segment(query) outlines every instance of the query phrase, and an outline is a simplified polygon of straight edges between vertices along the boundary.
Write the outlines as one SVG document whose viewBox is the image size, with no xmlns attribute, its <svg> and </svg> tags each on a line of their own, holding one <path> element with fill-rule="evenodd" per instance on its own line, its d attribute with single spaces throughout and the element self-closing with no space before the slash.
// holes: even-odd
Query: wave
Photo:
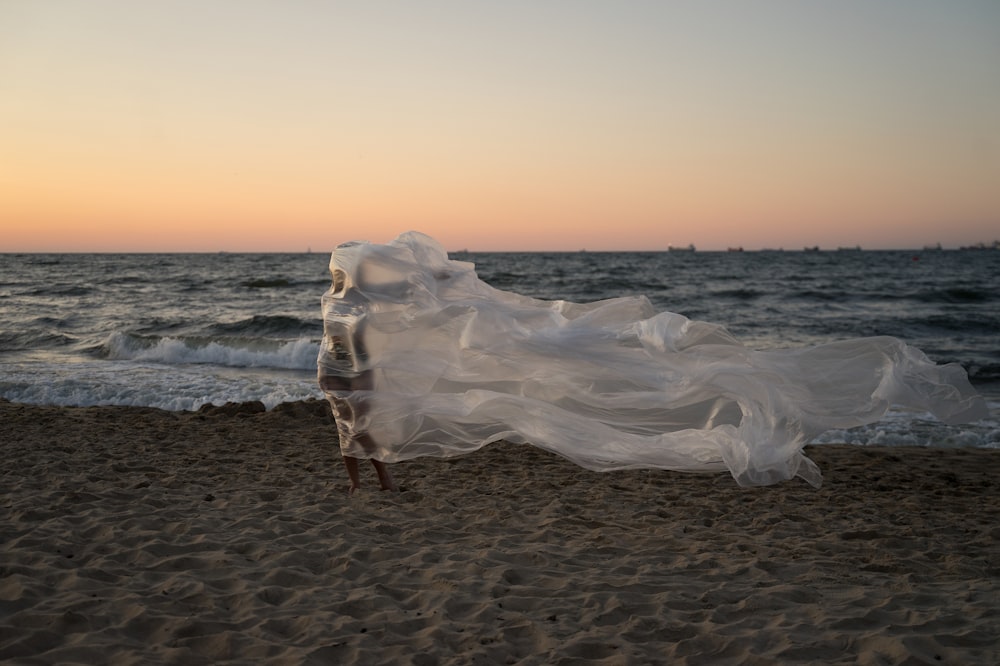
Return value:
<svg viewBox="0 0 1000 666">
<path fill-rule="evenodd" d="M 283 277 L 257 278 L 244 280 L 239 283 L 242 287 L 249 289 L 273 289 L 298 288 L 322 292 L 329 286 L 329 278 L 325 276 L 321 279 L 316 280 L 302 279 L 294 279 Z"/>
<path fill-rule="evenodd" d="M 891 409 L 879 422 L 847 429 L 832 429 L 816 437 L 811 443 L 815 445 L 832 444 L 841 444 L 890 447 L 894 446 L 938 448 L 977 448 L 1000 449 L 1000 422 L 997 418 L 1000 403 L 991 400 L 988 404 L 992 416 L 974 423 L 957 426 L 948 426 L 933 419 L 932 415 L 904 409 Z"/>
<path fill-rule="evenodd" d="M 0 352 L 18 352 L 35 349 L 46 349 L 68 347 L 76 343 L 77 339 L 72 336 L 46 330 L 36 332 L 22 331 L 0 331 Z"/>
<path fill-rule="evenodd" d="M 242 286 L 252 289 L 283 288 L 288 288 L 294 286 L 294 282 L 286 278 L 263 278 L 259 279 L 254 279 L 241 282 Z"/>
<path fill-rule="evenodd" d="M 91 295 L 94 290 L 92 287 L 79 284 L 58 284 L 36 287 L 25 292 L 27 296 L 49 299 L 60 297 L 81 297 Z"/>
<path fill-rule="evenodd" d="M 992 290 L 966 287 L 952 287 L 950 288 L 926 290 L 913 294 L 913 300 L 920 302 L 931 302 L 949 304 L 971 304 L 984 303 L 995 300 L 997 296 Z"/>
<path fill-rule="evenodd" d="M 710 296 L 714 298 L 720 298 L 730 300 L 748 301 L 758 299 L 766 295 L 765 292 L 748 288 L 734 288 L 710 292 Z"/>
<path fill-rule="evenodd" d="M 322 398 L 314 377 L 303 377 L 297 373 L 237 369 L 207 370 L 204 366 L 187 365 L 165 366 L 158 363 L 101 360 L 61 363 L 0 364 L 0 398 L 20 403 L 69 406 L 114 405 L 158 408 L 173 411 L 196 410 L 208 404 L 221 405 L 231 402 L 261 401 L 268 410 L 282 403 Z"/>
<path fill-rule="evenodd" d="M 209 335 L 214 336 L 248 335 L 253 336 L 280 336 L 297 335 L 305 331 L 315 331 L 317 336 L 321 335 L 323 329 L 318 319 L 305 320 L 297 317 L 284 315 L 255 315 L 251 317 L 233 322 L 215 323 L 205 329 Z"/>
<path fill-rule="evenodd" d="M 782 300 L 789 301 L 793 301 L 816 302 L 820 303 L 829 302 L 842 302 L 851 298 L 851 295 L 844 291 L 837 289 L 800 289 L 802 290 L 791 291 L 786 294 L 781 295 Z"/>
<path fill-rule="evenodd" d="M 101 348 L 102 356 L 110 360 L 124 360 L 154 362 L 166 364 L 209 364 L 233 367 L 315 370 L 320 343 L 317 339 L 301 338 L 293 340 L 277 340 L 262 338 L 236 338 L 174 337 L 142 336 L 129 333 L 115 332 L 108 336 Z"/>
<path fill-rule="evenodd" d="M 974 361 L 962 361 L 961 363 L 966 369 L 970 380 L 975 384 L 979 384 L 1000 383 L 1000 364 L 987 362 L 981 363 Z"/>
<path fill-rule="evenodd" d="M 878 302 L 903 303 L 910 302 L 924 305 L 928 304 L 951 305 L 976 305 L 990 302 L 996 300 L 997 296 L 989 288 L 957 287 L 925 288 L 888 290 L 883 283 L 875 286 L 860 289 L 848 295 L 849 299 L 865 302 Z"/>
</svg>

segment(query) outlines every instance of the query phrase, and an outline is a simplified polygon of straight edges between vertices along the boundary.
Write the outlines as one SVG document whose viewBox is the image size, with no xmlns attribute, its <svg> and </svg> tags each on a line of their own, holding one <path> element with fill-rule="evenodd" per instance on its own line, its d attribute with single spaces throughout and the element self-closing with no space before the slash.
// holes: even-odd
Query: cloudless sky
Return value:
<svg viewBox="0 0 1000 666">
<path fill-rule="evenodd" d="M 911 248 L 939 242 L 948 247 L 1000 238 L 1000 3 L 995 0 L 709 0 L 688 2 L 562 0 L 450 1 L 0 0 L 0 251 L 326 251 L 346 239 L 385 241 L 410 228 L 427 232 L 453 250 L 657 249 L 693 243 L 700 249 L 824 246 Z"/>
</svg>

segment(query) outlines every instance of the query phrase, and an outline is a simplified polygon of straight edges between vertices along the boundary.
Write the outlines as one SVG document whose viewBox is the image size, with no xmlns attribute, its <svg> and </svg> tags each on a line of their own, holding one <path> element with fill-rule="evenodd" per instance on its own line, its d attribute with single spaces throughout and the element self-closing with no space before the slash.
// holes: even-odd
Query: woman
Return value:
<svg viewBox="0 0 1000 666">
<path fill-rule="evenodd" d="M 373 464 L 382 490 L 397 491 L 397 487 L 386 464 L 370 456 L 377 448 L 367 432 L 358 428 L 365 420 L 365 410 L 352 405 L 348 398 L 354 391 L 368 391 L 372 389 L 372 370 L 367 367 L 368 357 L 364 344 L 365 313 L 367 300 L 358 290 L 347 286 L 343 272 L 334 272 L 334 286 L 323 296 L 324 337 L 318 362 L 318 381 L 327 396 L 337 423 L 345 467 L 350 481 L 349 494 L 354 494 L 361 486 L 358 456 L 348 454 L 359 447 Z"/>
</svg>

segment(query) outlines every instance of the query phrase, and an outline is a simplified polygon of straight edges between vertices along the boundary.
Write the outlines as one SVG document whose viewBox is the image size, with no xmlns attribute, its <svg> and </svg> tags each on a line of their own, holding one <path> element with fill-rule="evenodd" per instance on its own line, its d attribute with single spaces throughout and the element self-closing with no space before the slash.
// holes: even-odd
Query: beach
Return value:
<svg viewBox="0 0 1000 666">
<path fill-rule="evenodd" d="M 6 663 L 541 664 L 769 664 L 774 663 L 995 664 L 1000 655 L 1000 450 L 821 445 L 806 448 L 825 476 L 818 490 L 799 480 L 762 488 L 740 488 L 728 474 L 699 475 L 651 470 L 593 473 L 531 446 L 496 443 L 463 458 L 415 460 L 391 466 L 401 492 L 379 492 L 370 465 L 362 467 L 366 489 L 349 497 L 329 407 L 312 399 L 265 409 L 257 402 L 180 412 L 141 407 L 48 407 L 0 401 L 0 449 L 5 460 L 0 477 L 0 660 Z"/>
</svg>

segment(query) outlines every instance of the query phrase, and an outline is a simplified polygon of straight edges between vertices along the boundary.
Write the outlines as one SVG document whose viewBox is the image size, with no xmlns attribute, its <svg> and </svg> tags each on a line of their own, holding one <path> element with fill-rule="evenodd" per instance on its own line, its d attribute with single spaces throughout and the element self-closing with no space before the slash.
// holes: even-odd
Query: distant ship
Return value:
<svg viewBox="0 0 1000 666">
<path fill-rule="evenodd" d="M 818 246 L 808 246 L 803 248 L 803 251 L 808 252 L 819 252 L 820 250 Z"/>
<path fill-rule="evenodd" d="M 681 247 L 669 245 L 668 248 L 668 252 L 695 252 L 696 250 L 695 246 L 692 243 L 687 246 Z"/>
<path fill-rule="evenodd" d="M 963 246 L 959 248 L 962 250 L 1000 250 L 1000 240 L 995 240 L 992 244 L 988 245 L 982 242 L 977 243 L 969 246 Z"/>
</svg>

